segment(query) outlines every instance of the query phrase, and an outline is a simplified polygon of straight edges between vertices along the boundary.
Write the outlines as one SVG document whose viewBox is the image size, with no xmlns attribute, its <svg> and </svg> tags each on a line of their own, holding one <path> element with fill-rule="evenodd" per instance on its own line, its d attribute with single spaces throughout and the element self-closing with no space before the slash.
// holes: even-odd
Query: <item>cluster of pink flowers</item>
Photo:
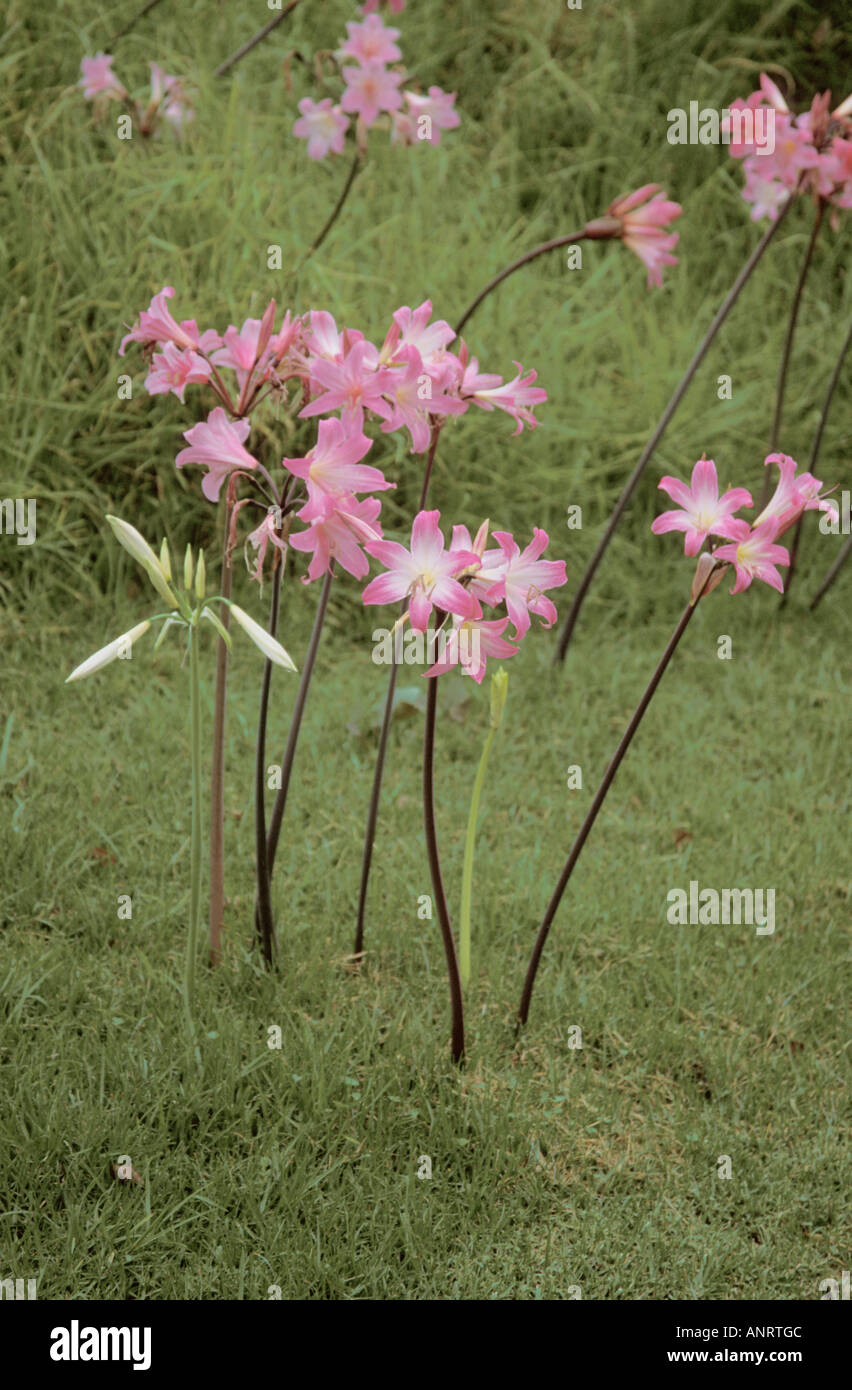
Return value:
<svg viewBox="0 0 852 1390">
<path fill-rule="evenodd" d="M 187 385 L 206 384 L 220 401 L 207 418 L 184 433 L 188 446 L 177 455 L 177 467 L 197 463 L 206 469 L 201 488 L 208 500 L 217 501 L 224 481 L 242 476 L 268 483 L 275 493 L 260 525 L 247 537 L 257 556 L 254 577 L 260 580 L 268 545 L 313 552 L 305 583 L 327 572 L 333 560 L 358 579 L 369 570 L 364 548 L 381 540 L 380 499 L 369 495 L 393 486 L 378 469 L 361 462 L 375 442 L 363 431 L 366 423 L 377 420 L 383 433 L 406 429 L 414 453 L 428 449 L 433 432 L 448 416 L 464 414 L 471 406 L 507 413 L 516 423 L 515 434 L 537 425 L 533 409 L 547 398 L 533 371 L 525 374 L 518 362 L 516 375 L 506 383 L 499 375 L 482 373 L 462 340 L 452 353 L 453 329 L 444 320 L 431 320 L 431 302 L 396 310 L 381 349 L 356 329 L 339 329 L 330 313 L 316 309 L 296 318 L 286 313 L 277 334 L 274 330 L 276 303 L 271 301 L 262 319 L 247 319 L 239 330 L 231 324 L 222 337 L 213 329 L 200 331 L 195 320 L 175 321 L 167 304 L 175 292 L 169 285 L 160 291 L 119 346 L 121 356 L 132 341 L 142 345 L 149 360 L 146 387 L 150 394 L 173 393 L 183 402 Z M 282 459 L 286 482 L 280 492 L 248 446 L 251 411 L 271 393 L 286 404 L 292 394 L 300 419 L 320 417 L 316 444 L 302 457 Z M 282 504 L 309 530 L 282 535 Z M 305 494 L 296 496 L 297 481 Z"/>
<path fill-rule="evenodd" d="M 328 97 L 317 102 L 308 97 L 299 102 L 300 115 L 293 127 L 293 135 L 306 140 L 309 158 L 321 159 L 330 153 L 341 155 L 351 118 L 355 119 L 358 148 L 364 149 L 367 132 L 383 115 L 389 117 L 392 141 L 409 145 L 422 140 L 437 146 L 442 131 L 456 128 L 461 121 L 454 107 L 456 93 L 444 93 L 440 87 L 430 86 L 427 96 L 401 87 L 406 75 L 397 65 L 403 56 L 396 42 L 400 31 L 383 23 L 374 6 L 364 9 L 362 22 L 347 22 L 347 36 L 335 54 L 344 85 L 340 101 L 335 103 Z"/>
<path fill-rule="evenodd" d="M 439 526 L 439 511 L 419 511 L 412 526 L 410 547 L 383 539 L 368 542 L 364 549 L 385 567 L 385 573 L 373 579 L 362 592 L 364 605 L 393 603 L 407 598 L 409 606 L 404 617 L 415 631 L 426 633 L 434 609 L 453 618 L 440 659 L 424 673 L 429 678 L 457 668 L 481 684 L 489 657 L 508 658 L 518 653 L 518 643 L 531 627 L 531 613 L 540 617 L 545 627 L 552 627 L 558 612 L 544 591 L 566 584 L 565 562 L 540 559 L 550 539 L 544 530 L 536 528 L 532 540 L 522 552 L 510 532 L 492 532 L 498 548 L 486 550 L 489 522 L 482 523 L 473 541 L 466 526 L 454 525 L 449 550 Z M 507 615 L 485 618 L 482 605 L 495 609 L 504 605 Z M 510 621 L 513 625 L 512 642 L 502 636 Z"/>
<path fill-rule="evenodd" d="M 93 57 L 84 57 L 81 62 L 81 77 L 78 84 L 86 100 L 108 99 L 122 101 L 135 115 L 140 135 L 151 135 L 161 117 L 179 132 L 194 114 L 186 98 L 181 79 L 168 74 L 155 62 L 149 63 L 151 78 L 151 94 L 147 103 L 135 100 L 112 71 L 113 57 L 100 52 Z"/>
<path fill-rule="evenodd" d="M 684 554 L 696 556 L 709 536 L 719 537 L 731 543 L 711 548 L 709 553 L 722 567 L 708 586 L 708 592 L 721 580 L 723 566 L 734 564 L 736 578 L 731 593 L 736 594 L 748 588 L 753 579 L 758 579 L 783 593 L 783 582 L 777 566 L 790 564 L 788 549 L 776 543 L 779 537 L 793 526 L 804 511 L 818 509 L 837 517 L 837 506 L 821 494 L 822 483 L 808 472 L 797 473 L 796 461 L 781 452 L 766 456 L 765 465 L 777 464 L 779 477 L 774 495 L 752 524 L 733 515 L 739 508 L 754 506 L 751 494 L 744 488 L 733 488 L 720 495 L 715 462 L 704 457 L 695 464 L 689 484 L 670 476 L 663 477 L 658 486 L 676 502 L 678 509 L 665 512 L 651 524 L 655 535 L 677 530 L 685 533 Z"/>
<path fill-rule="evenodd" d="M 731 102 L 731 109 L 766 112 L 774 123 L 774 149 L 759 149 L 758 143 L 732 140 L 728 150 L 733 157 L 743 159 L 746 178 L 743 197 L 752 204 L 751 219 L 759 220 L 767 216 L 774 221 L 782 204 L 792 191 L 809 192 L 841 208 L 852 208 L 852 95 L 832 111 L 830 92 L 815 95 L 809 110 L 796 114 L 791 112 L 777 85 L 765 74 L 761 74 L 760 87 L 745 100 Z"/>
</svg>

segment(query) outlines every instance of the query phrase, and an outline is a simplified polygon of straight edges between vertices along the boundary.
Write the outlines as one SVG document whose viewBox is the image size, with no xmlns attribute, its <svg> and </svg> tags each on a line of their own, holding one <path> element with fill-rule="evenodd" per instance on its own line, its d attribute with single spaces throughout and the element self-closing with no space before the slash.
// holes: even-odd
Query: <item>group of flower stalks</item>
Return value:
<svg viewBox="0 0 852 1390">
<path fill-rule="evenodd" d="M 172 393 L 183 403 L 188 386 L 204 386 L 218 401 L 204 420 L 187 429 L 174 464 L 202 466 L 201 492 L 213 504 L 225 488 L 224 555 L 219 594 L 207 598 L 203 556 L 186 562 L 183 592 L 175 589 L 167 546 L 159 557 L 129 522 L 109 517 L 115 535 L 143 566 L 167 607 L 110 644 L 73 671 L 76 680 L 129 653 L 153 621 L 185 630 L 190 653 L 191 710 L 197 707 L 198 636 L 205 620 L 220 634 L 220 663 L 214 729 L 211 833 L 211 960 L 220 956 L 223 901 L 221 846 L 225 671 L 232 615 L 267 656 L 261 689 L 256 758 L 256 929 L 265 960 L 271 963 L 276 949 L 271 896 L 272 873 L 296 746 L 333 577 L 343 571 L 363 582 L 373 559 L 385 570 L 362 589 L 364 605 L 402 603 L 396 627 L 439 636 L 437 656 L 426 673 L 433 688 L 441 674 L 456 668 L 480 684 L 490 659 L 513 657 L 535 614 L 549 627 L 557 614 L 545 591 L 565 583 L 565 563 L 541 559 L 549 537 L 539 529 L 523 550 L 510 532 L 481 525 L 472 539 L 465 525 L 455 525 L 448 546 L 439 525 L 440 514 L 423 505 L 438 436 L 446 421 L 471 409 L 505 412 L 516 423 L 515 434 L 537 423 L 533 410 L 547 395 L 519 365 L 511 380 L 481 371 L 475 359 L 447 322 L 433 319 L 431 303 L 396 309 L 380 348 L 355 328 L 339 329 L 331 314 L 319 309 L 277 322 L 274 300 L 260 319 L 246 319 L 241 328 L 199 330 L 196 320 L 176 321 L 169 308 L 173 287 L 161 289 L 120 344 L 120 354 L 139 343 L 147 360 L 146 388 L 150 394 Z M 296 670 L 276 637 L 285 555 L 309 556 L 302 584 L 323 581 L 271 818 L 266 809 L 266 727 L 273 665 Z M 396 485 L 366 459 L 385 434 L 403 431 L 411 453 L 425 455 L 420 506 L 412 521 L 410 546 L 383 537 L 380 494 Z M 312 440 L 301 455 L 264 463 L 251 448 L 252 418 L 265 401 L 272 403 Z M 232 601 L 231 558 L 240 539 L 253 580 L 271 579 L 271 604 L 267 631 Z M 190 1010 L 198 925 L 198 898 L 193 892 L 186 997 Z M 193 786 L 197 791 L 199 747 L 197 717 L 192 714 Z M 434 705 L 428 739 L 434 743 Z M 199 870 L 193 851 L 193 884 Z"/>
</svg>

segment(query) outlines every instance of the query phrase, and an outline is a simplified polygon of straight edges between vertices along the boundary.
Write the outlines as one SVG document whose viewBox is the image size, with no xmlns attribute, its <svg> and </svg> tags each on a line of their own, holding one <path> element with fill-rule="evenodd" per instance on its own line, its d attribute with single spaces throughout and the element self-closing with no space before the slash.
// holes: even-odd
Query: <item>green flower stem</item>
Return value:
<svg viewBox="0 0 852 1390">
<path fill-rule="evenodd" d="M 196 971 L 196 962 L 200 920 L 201 892 L 201 745 L 200 683 L 198 654 L 199 636 L 197 624 L 193 622 L 189 628 L 190 714 L 190 730 L 192 785 L 191 861 L 190 892 L 190 913 L 184 981 L 184 1000 L 189 1022 L 192 1029 Z"/>
<path fill-rule="evenodd" d="M 496 730 L 492 725 L 487 735 L 475 778 L 468 819 L 464 855 L 461 900 L 459 943 L 459 963 L 462 986 L 468 988 L 471 970 L 471 920 L 472 886 L 476 831 L 482 789 L 487 765 Z"/>
</svg>

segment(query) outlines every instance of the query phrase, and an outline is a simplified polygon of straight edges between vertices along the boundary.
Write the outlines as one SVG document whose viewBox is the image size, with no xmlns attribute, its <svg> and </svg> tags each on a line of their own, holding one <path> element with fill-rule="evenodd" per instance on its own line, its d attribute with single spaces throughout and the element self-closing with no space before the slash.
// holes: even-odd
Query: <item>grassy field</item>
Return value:
<svg viewBox="0 0 852 1390">
<path fill-rule="evenodd" d="M 562 612 L 620 489 L 710 317 L 759 235 L 740 197 L 741 172 L 723 149 L 668 145 L 665 112 L 693 101 L 719 107 L 753 89 L 761 67 L 792 75 L 801 103 L 818 87 L 846 96 L 852 46 L 841 3 L 602 4 L 411 2 L 398 22 L 406 65 L 421 83 L 456 91 L 463 124 L 435 149 L 376 148 L 329 240 L 298 274 L 291 269 L 324 222 L 346 166 L 313 166 L 289 132 L 307 77 L 285 54 L 335 46 L 355 6 L 308 1 L 222 81 L 212 70 L 270 16 L 266 6 L 164 1 L 110 50 L 135 7 L 10 0 L 0 126 L 7 295 L 0 306 L 0 496 L 38 499 L 37 544 L 0 536 L 0 1077 L 0 1276 L 37 1277 L 39 1298 L 266 1299 L 273 1285 L 287 1298 L 811 1299 L 850 1262 L 848 1107 L 850 570 L 813 616 L 806 603 L 840 544 L 807 519 L 801 574 L 785 609 L 765 586 L 731 600 L 726 585 L 700 606 L 597 824 L 553 927 L 525 1035 L 511 1029 L 534 932 L 597 783 L 685 602 L 692 572 L 675 538 L 650 535 L 662 473 L 684 476 L 705 450 L 725 483 L 759 489 L 789 295 L 811 227 L 809 206 L 795 208 L 702 367 L 604 564 L 564 670 L 551 667 L 554 633 L 532 634 L 511 664 L 507 714 L 490 763 L 478 843 L 466 1069 L 451 1067 L 445 966 L 437 922 L 418 919 L 418 897 L 430 892 L 420 809 L 421 691 L 394 719 L 361 972 L 350 971 L 361 845 L 384 684 L 354 580 L 336 583 L 296 767 L 275 886 L 281 971 L 269 978 L 252 950 L 252 765 L 260 660 L 234 663 L 227 735 L 227 950 L 222 968 L 199 978 L 200 1069 L 186 1049 L 179 998 L 188 904 L 189 806 L 185 675 L 169 643 L 68 689 L 64 676 L 92 650 L 145 615 L 148 596 L 102 519 L 114 510 L 154 537 L 217 549 L 217 514 L 172 462 L 199 398 L 147 398 L 136 358 L 133 399 L 116 399 L 122 329 L 165 283 L 176 286 L 178 315 L 223 326 L 260 313 L 270 295 L 297 312 L 321 306 L 380 341 L 396 307 L 429 298 L 453 322 L 489 275 L 539 241 L 573 230 L 629 188 L 654 179 L 684 205 L 678 266 L 650 293 L 640 264 L 619 246 L 587 245 L 581 271 L 546 257 L 512 279 L 475 316 L 465 336 L 485 371 L 535 367 L 549 395 L 538 430 L 513 439 L 507 418 L 470 412 L 441 438 L 432 499 L 446 522 L 490 519 L 522 536 L 542 524 L 569 570 Z M 825 386 L 851 313 L 848 215 L 821 237 L 801 310 L 780 447 L 806 464 Z M 183 142 L 119 143 L 74 89 L 80 57 L 102 47 L 130 86 L 144 83 L 149 57 L 193 78 L 198 116 Z M 436 778 L 444 875 L 457 917 L 465 820 L 488 718 L 487 691 L 453 677 L 442 682 Z M 669 925 L 666 894 L 689 885 L 776 887 L 776 930 Z M 392 437 L 374 461 L 401 484 L 382 510 L 387 532 L 403 534 L 415 505 L 421 465 Z M 848 488 L 852 420 L 844 387 L 826 433 L 818 476 Z M 281 638 L 301 664 L 318 595 L 294 582 L 286 598 Z M 283 751 L 296 681 L 275 673 L 269 752 Z M 292 452 L 286 421 L 264 416 L 269 456 Z M 212 633 L 204 650 L 204 717 L 210 727 L 214 656 Z M 109 1167 L 127 1154 L 145 1184 L 115 1182 Z M 238 573 L 236 598 L 260 617 L 257 595 Z M 266 270 L 268 245 L 283 245 L 285 271 Z M 717 399 L 718 374 L 732 376 L 733 399 Z M 582 506 L 583 530 L 567 528 L 568 506 Z M 717 658 L 719 635 L 732 638 L 732 659 Z"/>
</svg>

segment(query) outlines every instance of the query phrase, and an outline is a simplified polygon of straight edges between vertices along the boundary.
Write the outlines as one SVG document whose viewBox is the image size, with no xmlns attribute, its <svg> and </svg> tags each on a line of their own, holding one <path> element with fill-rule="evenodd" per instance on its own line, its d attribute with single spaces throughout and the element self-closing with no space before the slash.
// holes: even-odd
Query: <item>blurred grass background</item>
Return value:
<svg viewBox="0 0 852 1390">
<path fill-rule="evenodd" d="M 175 314 L 223 329 L 277 299 L 281 310 L 321 307 L 380 342 L 396 307 L 428 298 L 451 323 L 492 273 L 539 241 L 575 229 L 624 191 L 653 179 L 684 205 L 677 265 L 657 292 L 623 247 L 585 246 L 581 272 L 554 255 L 524 269 L 479 309 L 464 335 L 485 371 L 535 367 L 549 395 L 538 430 L 513 439 L 509 420 L 472 411 L 443 435 L 431 495 L 447 522 L 491 520 L 523 536 L 543 524 L 569 573 L 562 612 L 623 482 L 712 314 L 759 235 L 740 196 L 741 168 L 721 149 L 667 144 L 668 109 L 725 105 L 770 71 L 800 105 L 828 86 L 839 100 L 852 88 L 847 7 L 842 3 L 718 4 L 413 3 L 396 22 L 411 76 L 456 91 L 463 124 L 437 148 L 391 149 L 377 131 L 367 167 L 330 238 L 295 280 L 290 269 L 319 230 L 347 172 L 342 160 L 315 166 L 289 132 L 308 78 L 286 51 L 334 47 L 355 6 L 308 1 L 222 81 L 212 70 L 270 16 L 265 6 L 162 2 L 110 50 L 135 7 L 12 2 L 0 57 L 4 281 L 0 320 L 0 496 L 38 498 L 38 543 L 28 549 L 0 536 L 0 835 L 0 1061 L 8 1098 L 0 1125 L 0 1275 L 39 1276 L 39 1297 L 262 1297 L 276 1283 L 288 1297 L 534 1297 L 687 1298 L 811 1297 L 850 1260 L 843 1088 L 847 1085 L 849 575 L 812 618 L 805 603 L 839 543 L 808 523 L 798 584 L 783 614 L 769 590 L 702 604 L 613 791 L 553 927 L 526 1037 L 514 1048 L 510 1026 L 535 928 L 596 784 L 682 606 L 692 570 L 674 539 L 650 536 L 662 473 L 684 476 L 705 450 L 726 484 L 759 488 L 788 299 L 811 226 L 807 204 L 794 210 L 707 357 L 604 563 L 564 672 L 549 667 L 554 635 L 533 633 L 511 665 L 508 717 L 489 770 L 477 861 L 468 1069 L 460 1079 L 448 1066 L 446 981 L 437 923 L 417 920 L 417 897 L 430 891 L 419 811 L 420 719 L 404 703 L 392 736 L 362 975 L 346 972 L 383 674 L 369 660 L 374 614 L 363 614 L 354 582 L 337 584 L 296 768 L 276 887 L 283 970 L 268 981 L 249 952 L 252 872 L 251 770 L 259 665 L 245 643 L 232 667 L 228 746 L 228 958 L 202 985 L 203 1072 L 186 1066 L 177 996 L 187 905 L 188 808 L 184 675 L 170 646 L 66 691 L 61 682 L 83 656 L 142 617 L 149 596 L 102 521 L 115 510 L 150 537 L 217 548 L 216 514 L 172 459 L 209 399 L 191 388 L 186 402 L 145 396 L 139 356 L 116 357 L 120 336 L 163 283 L 176 286 Z M 805 464 L 829 373 L 851 312 L 847 214 L 822 236 L 804 298 L 780 446 Z M 74 88 L 82 55 L 113 50 L 117 75 L 141 89 L 150 58 L 194 82 L 198 116 L 182 142 L 120 143 Z M 456 911 L 467 803 L 487 721 L 487 694 L 445 682 L 436 786 L 445 874 Z M 670 927 L 666 892 L 696 877 L 703 886 L 776 886 L 778 931 Z M 401 484 L 383 507 L 387 530 L 406 529 L 422 463 L 382 437 L 371 458 Z M 842 387 L 826 433 L 818 476 L 848 487 L 851 412 Z M 291 585 L 281 635 L 300 662 L 317 592 Z M 270 758 L 283 746 L 296 683 L 274 682 Z M 286 422 L 267 415 L 259 433 L 271 455 L 290 451 Z M 108 1165 L 129 1152 L 146 1189 L 114 1184 Z M 117 400 L 117 376 L 134 372 L 133 400 Z M 268 245 L 283 246 L 285 271 L 267 271 Z M 237 576 L 237 598 L 259 613 L 249 581 Z M 716 659 L 718 634 L 732 635 L 733 661 Z M 717 400 L 718 374 L 733 376 L 733 400 Z M 120 893 L 133 895 L 133 921 L 117 919 Z M 566 791 L 567 767 L 583 767 L 583 789 Z M 718 1155 L 732 1155 L 733 1180 L 716 1178 Z M 566 507 L 580 504 L 584 529 L 568 530 Z M 420 1154 L 433 1158 L 433 1180 L 416 1179 Z M 265 1046 L 273 1024 L 284 1029 L 281 1052 Z"/>
</svg>

